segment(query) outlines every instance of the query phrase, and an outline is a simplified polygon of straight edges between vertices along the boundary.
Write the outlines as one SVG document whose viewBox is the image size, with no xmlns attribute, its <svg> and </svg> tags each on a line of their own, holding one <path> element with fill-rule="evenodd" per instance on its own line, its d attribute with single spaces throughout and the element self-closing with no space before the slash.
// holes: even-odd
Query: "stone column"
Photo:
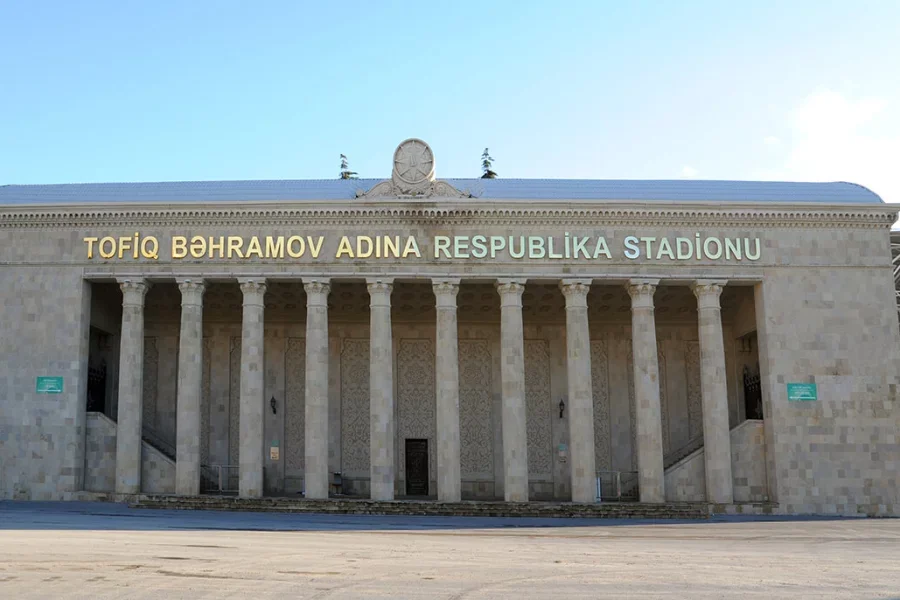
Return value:
<svg viewBox="0 0 900 600">
<path fill-rule="evenodd" d="M 502 432 L 504 463 L 504 497 L 507 502 L 527 502 L 529 494 L 528 475 L 525 382 L 524 369 L 524 347 L 522 309 L 522 297 L 525 287 L 525 280 L 500 279 L 497 288 L 501 298 L 501 378 L 502 400 Z"/>
<path fill-rule="evenodd" d="M 564 279 L 560 286 L 566 300 L 566 332 L 567 354 L 568 411 L 572 496 L 572 502 L 589 503 L 596 501 L 596 480 L 593 403 L 589 328 L 587 298 L 591 283 L 591 279 Z"/>
<path fill-rule="evenodd" d="M 691 287 L 698 301 L 699 334 L 701 362 L 701 391 L 707 499 L 711 503 L 728 504 L 733 503 L 733 486 L 731 462 L 731 448 L 723 334 L 721 321 L 720 296 L 726 282 L 697 280 Z"/>
<path fill-rule="evenodd" d="M 433 287 L 436 298 L 436 371 L 435 375 L 436 389 L 437 465 L 438 500 L 444 502 L 460 502 L 461 496 L 460 438 L 458 338 L 457 306 L 456 302 L 460 279 L 433 279 Z"/>
<path fill-rule="evenodd" d="M 305 458 L 304 467 L 305 497 L 311 499 L 327 499 L 329 490 L 328 463 L 328 377 L 329 349 L 328 326 L 328 311 L 327 302 L 330 289 L 329 279 L 304 279 L 304 287 L 307 297 L 305 409 Z"/>
<path fill-rule="evenodd" d="M 626 286 L 632 301 L 632 344 L 634 380 L 639 491 L 641 502 L 660 503 L 665 502 L 663 446 L 658 355 L 653 298 L 658 280 L 631 280 Z"/>
<path fill-rule="evenodd" d="M 203 280 L 179 279 L 179 286 L 182 296 L 181 326 L 179 339 L 176 436 L 176 495 L 195 496 L 200 494 L 201 460 L 201 409 L 203 350 L 203 299 L 205 284 Z"/>
<path fill-rule="evenodd" d="M 142 416 L 144 325 L 144 298 L 150 286 L 144 279 L 118 280 L 123 296 L 119 375 L 118 408 L 116 460 L 116 477 L 115 492 L 121 494 L 136 494 L 141 492 Z"/>
<path fill-rule="evenodd" d="M 393 378 L 393 352 L 390 298 L 393 286 L 390 278 L 371 278 L 366 281 L 370 299 L 370 495 L 373 500 L 390 501 L 394 499 L 395 474 L 394 469 L 394 401 Z"/>
<path fill-rule="evenodd" d="M 241 352 L 239 442 L 239 497 L 258 498 L 263 496 L 264 435 L 264 297 L 267 287 L 264 279 L 241 279 L 240 284 L 243 295 L 243 316 Z"/>
</svg>

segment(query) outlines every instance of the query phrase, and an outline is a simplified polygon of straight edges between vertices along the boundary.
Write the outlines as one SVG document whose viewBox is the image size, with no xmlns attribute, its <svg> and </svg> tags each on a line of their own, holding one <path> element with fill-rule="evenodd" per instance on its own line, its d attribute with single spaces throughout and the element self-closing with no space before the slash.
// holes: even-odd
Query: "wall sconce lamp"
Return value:
<svg viewBox="0 0 900 600">
<path fill-rule="evenodd" d="M 270 404 L 273 414 L 277 414 L 277 404 L 276 400 L 273 395 L 270 401 Z"/>
<path fill-rule="evenodd" d="M 565 407 L 565 403 L 563 399 L 562 398 L 559 402 L 558 406 L 559 410 L 559 418 L 562 419 L 564 414 Z"/>
</svg>

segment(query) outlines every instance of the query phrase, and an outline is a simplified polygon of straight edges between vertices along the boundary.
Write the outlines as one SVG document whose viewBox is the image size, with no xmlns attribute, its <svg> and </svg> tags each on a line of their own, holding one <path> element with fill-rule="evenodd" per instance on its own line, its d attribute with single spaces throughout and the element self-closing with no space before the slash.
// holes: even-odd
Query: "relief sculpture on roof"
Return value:
<svg viewBox="0 0 900 600">
<path fill-rule="evenodd" d="M 470 197 L 471 195 L 461 191 L 446 182 L 435 179 L 435 161 L 433 152 L 428 144 L 418 138 L 410 138 L 401 143 L 394 153 L 391 179 L 380 182 L 367 191 L 359 190 L 356 197 L 363 198 L 454 198 Z"/>
</svg>

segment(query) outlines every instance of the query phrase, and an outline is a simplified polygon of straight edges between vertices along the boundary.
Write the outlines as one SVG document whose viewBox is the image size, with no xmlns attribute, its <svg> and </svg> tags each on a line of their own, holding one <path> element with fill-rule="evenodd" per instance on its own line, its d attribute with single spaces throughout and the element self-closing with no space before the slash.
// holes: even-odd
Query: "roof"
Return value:
<svg viewBox="0 0 900 600">
<path fill-rule="evenodd" d="M 639 201 L 789 203 L 861 204 L 884 203 L 879 196 L 863 186 L 846 182 L 818 183 L 744 181 L 661 180 L 477 179 L 446 179 L 448 183 L 476 198 L 503 200 L 554 200 Z M 173 203 L 340 200 L 352 200 L 358 190 L 366 191 L 382 180 L 376 179 L 335 180 L 283 180 L 129 183 L 104 183 L 0 186 L 0 205 L 83 204 L 106 203 Z"/>
</svg>

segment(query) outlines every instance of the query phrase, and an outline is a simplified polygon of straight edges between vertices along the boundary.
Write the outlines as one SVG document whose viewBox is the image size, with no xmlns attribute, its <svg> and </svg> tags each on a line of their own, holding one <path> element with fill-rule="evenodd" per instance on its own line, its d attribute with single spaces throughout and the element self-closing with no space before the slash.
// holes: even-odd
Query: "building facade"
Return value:
<svg viewBox="0 0 900 600">
<path fill-rule="evenodd" d="M 668 181 L 438 180 L 430 146 L 410 139 L 396 148 L 390 180 L 364 180 L 0 186 L 0 362 L 0 499 L 70 499 L 94 492 L 119 494 L 233 492 L 245 497 L 273 496 L 465 499 L 596 502 L 599 498 L 732 504 L 768 502 L 787 514 L 897 514 L 900 510 L 900 407 L 897 396 L 900 343 L 889 231 L 897 213 L 870 191 L 852 184 Z"/>
</svg>

